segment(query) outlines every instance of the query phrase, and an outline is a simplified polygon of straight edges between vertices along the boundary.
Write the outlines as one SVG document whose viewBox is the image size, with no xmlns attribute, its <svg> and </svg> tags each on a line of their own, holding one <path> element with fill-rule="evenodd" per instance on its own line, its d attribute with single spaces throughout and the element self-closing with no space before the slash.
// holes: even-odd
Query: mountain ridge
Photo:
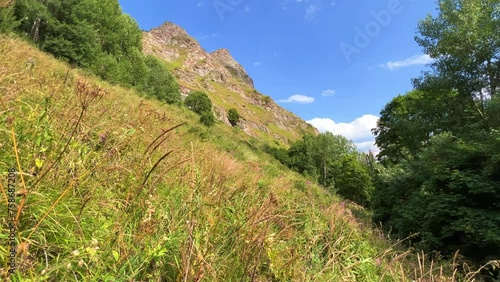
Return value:
<svg viewBox="0 0 500 282">
<path fill-rule="evenodd" d="M 244 68 L 231 54 L 227 48 L 221 48 L 212 52 L 208 52 L 191 36 L 181 27 L 168 21 L 157 27 L 143 33 L 143 49 L 144 53 L 155 56 L 164 61 L 177 78 L 183 96 L 187 96 L 189 92 L 196 90 L 206 92 L 214 103 L 214 111 L 218 119 L 225 123 L 230 125 L 226 112 L 231 108 L 235 108 L 242 117 L 239 127 L 248 135 L 258 138 L 263 138 L 271 142 L 276 141 L 285 146 L 307 134 L 319 134 L 318 130 L 297 116 L 278 105 L 268 96 L 263 94 L 256 90 L 252 79 L 246 72 Z"/>
</svg>

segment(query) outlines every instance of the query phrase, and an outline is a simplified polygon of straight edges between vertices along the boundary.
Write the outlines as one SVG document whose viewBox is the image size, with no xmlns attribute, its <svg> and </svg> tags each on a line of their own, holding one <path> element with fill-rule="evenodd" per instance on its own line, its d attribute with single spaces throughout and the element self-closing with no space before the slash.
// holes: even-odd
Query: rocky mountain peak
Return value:
<svg viewBox="0 0 500 282">
<path fill-rule="evenodd" d="M 178 46 L 184 48 L 186 48 L 194 44 L 197 44 L 195 39 L 194 39 L 182 28 L 175 24 L 171 22 L 165 22 L 160 26 L 156 28 L 151 29 L 148 33 L 154 35 L 157 39 L 165 44 L 169 45 Z"/>
<path fill-rule="evenodd" d="M 238 78 L 249 86 L 253 88 L 254 86 L 253 81 L 242 66 L 233 58 L 228 49 L 222 48 L 211 53 L 210 55 L 221 63 L 230 73 Z"/>
<path fill-rule="evenodd" d="M 298 117 L 277 105 L 271 98 L 260 93 L 254 88 L 253 81 L 242 66 L 233 58 L 228 49 L 223 48 L 210 53 L 203 49 L 198 42 L 180 27 L 170 22 L 166 22 L 159 27 L 143 33 L 143 49 L 146 54 L 153 55 L 165 61 L 168 67 L 177 78 L 183 95 L 187 96 L 190 91 L 199 90 L 206 92 L 212 100 L 216 116 L 222 121 L 230 125 L 226 112 L 231 108 L 235 108 L 242 117 L 238 126 L 246 133 L 257 138 L 269 138 L 280 141 L 285 144 L 299 138 L 306 132 L 317 134 L 316 130 Z"/>
</svg>

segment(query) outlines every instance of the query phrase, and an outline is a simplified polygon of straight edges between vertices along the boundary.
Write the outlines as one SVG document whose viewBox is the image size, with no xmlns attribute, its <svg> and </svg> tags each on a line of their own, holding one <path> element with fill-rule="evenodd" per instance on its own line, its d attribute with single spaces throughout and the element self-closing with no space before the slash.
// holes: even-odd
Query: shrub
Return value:
<svg viewBox="0 0 500 282">
<path fill-rule="evenodd" d="M 215 121 L 215 117 L 211 111 L 204 111 L 206 112 L 202 112 L 200 116 L 200 123 L 201 123 L 209 127 L 215 125 L 216 119 Z"/>
<path fill-rule="evenodd" d="M 194 91 L 189 93 L 184 102 L 186 106 L 196 113 L 200 115 L 201 115 L 205 112 L 211 112 L 212 107 L 212 103 L 210 99 L 207 95 L 206 93 L 199 91 Z"/>
<path fill-rule="evenodd" d="M 238 123 L 240 119 L 240 116 L 236 109 L 232 108 L 228 110 L 228 119 L 232 126 L 236 126 Z"/>
<path fill-rule="evenodd" d="M 169 104 L 173 104 L 181 102 L 181 96 L 178 84 L 173 75 L 169 72 L 167 68 L 160 60 L 155 57 L 151 56 L 146 56 L 145 61 L 147 68 L 146 82 L 138 87 L 148 95 L 156 97 L 156 98 Z"/>
</svg>

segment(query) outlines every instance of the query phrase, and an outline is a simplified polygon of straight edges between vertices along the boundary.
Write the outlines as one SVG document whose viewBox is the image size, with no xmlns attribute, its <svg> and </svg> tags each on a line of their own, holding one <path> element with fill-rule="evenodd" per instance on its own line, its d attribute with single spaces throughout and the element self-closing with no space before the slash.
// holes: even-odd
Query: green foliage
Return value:
<svg viewBox="0 0 500 282">
<path fill-rule="evenodd" d="M 229 109 L 227 113 L 228 119 L 232 126 L 236 126 L 238 123 L 240 119 L 240 116 L 236 109 L 232 108 L 230 109 Z"/>
<path fill-rule="evenodd" d="M 270 96 L 266 95 L 264 95 L 263 97 L 262 95 L 262 100 L 264 104 L 265 106 L 266 104 L 266 106 L 270 104 L 272 100 Z"/>
<path fill-rule="evenodd" d="M 290 161 L 287 149 L 283 148 L 279 148 L 270 146 L 267 144 L 265 144 L 263 148 L 263 151 L 271 155 L 276 159 L 283 164 L 287 165 L 291 162 Z"/>
<path fill-rule="evenodd" d="M 411 240 L 427 251 L 439 251 L 445 254 L 451 254 L 458 250 L 467 257 L 479 262 L 486 262 L 500 252 L 500 160 L 499 117 L 500 110 L 498 92 L 500 85 L 500 38 L 498 32 L 500 20 L 497 0 L 445 0 L 439 2 L 440 14 L 436 17 L 429 16 L 420 23 L 417 41 L 428 55 L 436 59 L 432 65 L 433 71 L 424 74 L 421 78 L 414 80 L 416 90 L 394 99 L 382 110 L 380 119 L 375 130 L 377 144 L 381 150 L 379 156 L 386 166 L 377 173 L 375 183 L 376 189 L 373 195 L 374 221 L 383 223 L 398 237 L 403 238 L 411 234 L 418 234 Z"/>
<path fill-rule="evenodd" d="M 181 96 L 179 88 L 174 76 L 167 70 L 166 66 L 155 57 L 151 56 L 147 56 L 145 61 L 147 68 L 147 72 L 144 84 L 139 86 L 142 91 L 148 95 L 155 97 L 159 100 L 171 104 L 176 104 L 181 102 Z"/>
<path fill-rule="evenodd" d="M 206 93 L 199 91 L 193 91 L 189 93 L 184 102 L 185 105 L 193 111 L 198 114 L 201 115 L 205 112 L 211 112 L 212 110 L 212 103 L 210 99 Z"/>
<path fill-rule="evenodd" d="M 210 127 L 214 125 L 215 125 L 216 121 L 215 117 L 212 111 L 205 111 L 200 114 L 200 123 L 204 124 L 206 126 Z"/>
<path fill-rule="evenodd" d="M 0 33 L 8 33 L 14 30 L 19 24 L 19 23 L 16 19 L 14 13 L 14 7 L 12 4 L 11 6 L 5 7 L 0 7 Z"/>
<path fill-rule="evenodd" d="M 474 99 L 485 100 L 484 91 L 493 95 L 500 89 L 500 36 L 498 31 L 500 27 L 500 14 L 498 0 L 444 0 L 439 2 L 439 15 L 435 17 L 429 16 L 420 22 L 418 27 L 419 35 L 415 39 L 429 56 L 437 59 L 433 66 L 439 77 L 450 79 L 463 97 Z M 426 75 L 422 80 L 426 80 Z"/>
<path fill-rule="evenodd" d="M 435 85 L 434 89 L 416 90 L 412 91 L 404 95 L 399 95 L 388 103 L 383 109 L 380 114 L 380 118 L 373 132 L 376 136 L 376 143 L 380 150 L 378 158 L 387 162 L 396 163 L 415 154 L 421 149 L 423 145 L 427 144 L 432 136 L 448 131 L 452 131 L 456 133 L 469 131 L 465 124 L 471 122 L 471 118 L 478 120 L 475 116 L 474 110 L 474 105 L 463 100 L 455 91 L 439 88 Z M 467 113 L 470 113 L 467 118 Z"/>
<path fill-rule="evenodd" d="M 350 141 L 343 137 L 329 133 L 325 133 L 317 136 L 307 135 L 303 137 L 303 139 L 292 144 L 288 150 L 266 146 L 264 150 L 272 155 L 281 162 L 300 173 L 314 178 L 322 185 L 327 188 L 332 192 L 336 192 L 345 198 L 366 206 L 369 205 L 373 188 L 369 171 L 369 167 L 361 163 L 362 155 L 358 153 L 354 144 Z"/>
<path fill-rule="evenodd" d="M 497 227 L 500 223 L 500 209 L 497 205 L 500 201 L 500 162 L 498 158 L 500 151 L 500 142 L 489 135 L 487 142 L 483 140 L 462 140 L 445 133 L 431 138 L 431 143 L 413 160 L 404 163 L 381 174 L 378 179 L 376 191 L 374 195 L 374 221 L 384 222 L 393 228 L 393 232 L 401 237 L 405 237 L 413 233 L 418 233 L 417 241 L 422 241 L 421 246 L 428 250 L 439 250 L 447 254 L 453 253 L 457 248 L 461 248 L 461 253 L 476 260 L 482 260 L 500 251 L 500 231 Z"/>
<path fill-rule="evenodd" d="M 175 79 L 165 66 L 155 58 L 142 55 L 142 32 L 135 21 L 128 15 L 122 13 L 118 1 L 114 0 L 70 0 L 66 1 L 56 0 L 48 1 L 20 0 L 15 3 L 15 15 L 19 22 L 18 31 L 36 43 L 41 49 L 67 61 L 72 64 L 92 70 L 95 74 L 111 82 L 129 87 L 133 87 L 147 95 L 171 104 L 180 102 L 180 94 L 178 85 Z"/>
<path fill-rule="evenodd" d="M 337 173 L 335 173 L 335 189 L 337 193 L 345 198 L 353 201 L 364 206 L 368 206 L 370 204 L 373 191 L 373 186 L 371 178 L 368 171 L 359 160 L 355 158 L 355 155 L 350 155 L 343 158 Z"/>
</svg>

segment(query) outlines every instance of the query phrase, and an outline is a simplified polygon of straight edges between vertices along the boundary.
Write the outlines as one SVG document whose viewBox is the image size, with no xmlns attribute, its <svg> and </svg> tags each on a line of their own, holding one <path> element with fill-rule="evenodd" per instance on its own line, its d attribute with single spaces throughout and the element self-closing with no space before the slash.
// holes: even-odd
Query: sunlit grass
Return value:
<svg viewBox="0 0 500 282">
<path fill-rule="evenodd" d="M 7 278 L 7 236 L 0 236 L 0 262 L 2 279 L 17 281 L 452 281 L 457 277 L 452 264 L 431 262 L 424 256 L 402 250 L 399 244 L 390 241 L 353 214 L 363 214 L 362 208 L 341 200 L 286 168 L 259 150 L 263 142 L 240 131 L 220 123 L 211 129 L 198 124 L 197 116 L 186 109 L 142 98 L 132 91 L 108 84 L 57 61 L 17 39 L 0 37 L 0 89 L 1 93 L 0 158 L 1 182 L 6 184 L 4 174 L 11 166 L 24 173 L 24 184 L 18 184 L 18 204 L 25 198 L 25 204 L 20 206 L 18 272 Z M 3 217 L 0 234 L 7 234 L 7 223 Z"/>
</svg>

